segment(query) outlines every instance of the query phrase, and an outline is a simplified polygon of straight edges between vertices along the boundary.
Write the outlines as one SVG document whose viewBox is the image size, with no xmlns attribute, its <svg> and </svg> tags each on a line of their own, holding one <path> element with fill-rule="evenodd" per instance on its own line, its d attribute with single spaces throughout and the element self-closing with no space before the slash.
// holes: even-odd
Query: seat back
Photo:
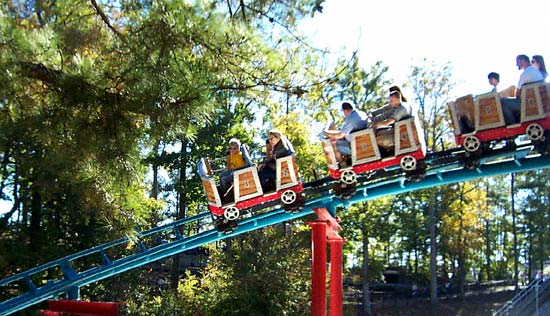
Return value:
<svg viewBox="0 0 550 316">
<path fill-rule="evenodd" d="M 208 201 L 209 205 L 220 206 L 222 205 L 220 196 L 217 188 L 216 181 L 213 175 L 213 171 L 211 167 L 209 158 L 203 157 L 198 161 L 197 166 L 197 170 L 202 182 L 206 197 Z"/>
<path fill-rule="evenodd" d="M 395 123 L 394 132 L 395 152 L 395 156 L 401 155 L 407 153 L 416 151 L 421 148 L 425 154 L 426 148 L 423 129 L 418 118 L 413 116 L 407 119 L 399 121 Z"/>
<path fill-rule="evenodd" d="M 461 97 L 456 100 L 456 106 L 457 124 L 461 134 L 472 132 L 475 128 L 475 105 L 473 96 L 474 95 L 471 94 Z"/>
<path fill-rule="evenodd" d="M 208 157 L 203 157 L 198 161 L 197 166 L 197 170 L 201 178 L 205 178 L 212 177 L 213 175 L 213 171 L 211 167 L 210 161 Z"/>
<path fill-rule="evenodd" d="M 245 144 L 241 144 L 240 149 L 242 156 L 245 161 L 245 165 L 243 168 L 249 167 L 249 166 L 253 165 L 253 164 L 250 157 L 248 146 Z"/>
<path fill-rule="evenodd" d="M 475 101 L 475 130 L 480 131 L 505 126 L 504 116 L 503 114 L 500 96 L 497 92 L 491 92 L 476 96 Z"/>
<path fill-rule="evenodd" d="M 279 190 L 294 186 L 298 184 L 300 179 L 298 170 L 294 154 L 288 156 L 276 159 L 276 190 L 279 191 Z"/>
<path fill-rule="evenodd" d="M 457 110 L 457 103 L 454 101 L 452 101 L 447 103 L 448 110 L 448 114 L 453 124 L 453 131 L 455 135 L 459 135 L 465 132 L 461 130 L 461 128 Z"/>
<path fill-rule="evenodd" d="M 521 122 L 530 121 L 543 118 L 545 116 L 545 112 L 550 106 L 549 102 L 550 102 L 548 95 L 549 91 L 548 89 L 550 85 L 544 82 L 537 82 L 524 85 L 521 90 Z"/>
<path fill-rule="evenodd" d="M 328 168 L 334 170 L 338 169 L 338 165 L 335 154 L 335 149 L 330 139 L 325 138 L 321 138 L 323 149 L 327 162 Z"/>
<path fill-rule="evenodd" d="M 352 160 L 352 165 L 356 165 L 378 160 L 382 158 L 380 152 L 376 139 L 375 131 L 371 128 L 359 131 L 352 134 L 351 146 Z"/>
<path fill-rule="evenodd" d="M 243 201 L 259 196 L 263 195 L 263 191 L 260 182 L 259 176 L 256 167 L 252 166 L 233 171 L 234 199 L 235 202 L 239 202 Z"/>
</svg>

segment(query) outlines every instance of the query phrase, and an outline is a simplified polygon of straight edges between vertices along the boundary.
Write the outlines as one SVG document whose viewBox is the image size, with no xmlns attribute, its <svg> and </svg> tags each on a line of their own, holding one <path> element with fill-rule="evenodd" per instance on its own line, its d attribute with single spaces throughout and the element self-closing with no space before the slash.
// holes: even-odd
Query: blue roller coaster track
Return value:
<svg viewBox="0 0 550 316">
<path fill-rule="evenodd" d="M 71 299 L 77 299 L 81 287 L 156 261 L 203 245 L 286 221 L 290 221 L 312 214 L 314 208 L 326 208 L 335 216 L 336 208 L 389 195 L 393 195 L 431 187 L 498 175 L 546 168 L 550 167 L 550 156 L 534 153 L 531 146 L 511 152 L 496 154 L 481 159 L 479 164 L 466 168 L 456 159 L 450 160 L 436 168 L 427 169 L 424 177 L 416 181 L 408 181 L 404 175 L 400 173 L 378 180 L 359 182 L 355 188 L 355 194 L 348 198 L 337 197 L 330 189 L 330 182 L 310 184 L 304 184 L 306 188 L 315 189 L 316 194 L 307 195 L 304 207 L 296 213 L 289 213 L 277 206 L 267 211 L 257 212 L 251 211 L 240 220 L 235 230 L 230 233 L 222 233 L 213 228 L 210 212 L 204 213 L 145 231 L 138 231 L 136 239 L 122 238 L 45 264 L 17 274 L 0 281 L 4 293 L 23 293 L 10 298 L 0 303 L 0 316 L 6 316 L 46 300 L 64 295 Z M 183 236 L 181 232 L 186 227 L 199 227 L 193 235 Z M 49 279 L 45 284 L 40 280 Z"/>
</svg>

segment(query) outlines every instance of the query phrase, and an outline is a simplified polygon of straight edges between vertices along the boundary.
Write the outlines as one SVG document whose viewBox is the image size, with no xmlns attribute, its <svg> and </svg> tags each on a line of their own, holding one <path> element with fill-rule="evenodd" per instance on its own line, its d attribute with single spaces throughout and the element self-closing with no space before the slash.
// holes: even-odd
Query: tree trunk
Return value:
<svg viewBox="0 0 550 316">
<path fill-rule="evenodd" d="M 435 207 L 430 205 L 430 217 L 429 221 L 430 229 L 430 280 L 431 278 L 430 287 L 430 303 L 434 304 L 438 303 L 437 292 L 437 262 L 436 260 L 437 256 L 436 233 L 436 222 Z"/>
<path fill-rule="evenodd" d="M 485 270 L 486 278 L 487 282 L 492 280 L 491 269 L 491 249 L 490 228 L 490 224 L 488 220 L 485 220 L 485 235 L 486 239 L 485 260 Z"/>
<path fill-rule="evenodd" d="M 35 251 L 39 249 L 39 245 L 41 233 L 40 225 L 42 218 L 42 206 L 41 195 L 37 187 L 33 186 L 31 188 L 31 214 L 29 230 L 29 236 L 30 240 L 29 247 L 31 251 Z"/>
<path fill-rule="evenodd" d="M 152 171 L 153 173 L 152 180 L 151 197 L 156 200 L 158 199 L 159 190 L 158 173 L 159 167 L 158 158 L 159 142 L 157 141 L 154 146 L 152 152 L 153 150 L 153 156 Z M 157 217 L 156 210 L 152 209 L 151 212 L 151 221 L 154 227 L 159 219 Z"/>
<path fill-rule="evenodd" d="M 519 287 L 518 281 L 519 269 L 519 258 L 517 242 L 516 216 L 515 207 L 515 198 L 514 189 L 515 175 L 513 172 L 511 175 L 511 200 L 512 222 L 513 243 L 514 263 L 514 274 L 513 281 L 516 291 Z"/>
<path fill-rule="evenodd" d="M 491 267 L 491 246 L 490 225 L 490 221 L 489 219 L 485 219 L 485 236 L 486 240 L 485 259 L 486 269 L 485 267 L 486 278 L 487 282 L 492 280 Z M 488 213 L 489 207 L 489 181 L 485 182 L 486 186 L 486 210 Z"/>
<path fill-rule="evenodd" d="M 370 298 L 370 293 L 368 277 L 369 263 L 369 251 L 368 230 L 367 226 L 365 222 L 363 222 L 362 231 L 363 229 L 363 268 L 362 266 L 363 271 L 362 286 L 363 286 L 362 297 L 362 301 L 363 311 L 362 315 L 368 316 L 372 316 L 372 310 Z"/>
<path fill-rule="evenodd" d="M 528 282 L 531 282 L 532 280 L 533 266 L 533 257 L 532 253 L 533 249 L 533 238 L 531 230 L 529 230 L 528 237 L 528 273 L 527 278 Z"/>
<path fill-rule="evenodd" d="M 460 297 L 463 301 L 465 297 L 465 269 L 464 265 L 465 265 L 464 251 L 465 245 L 463 244 L 464 240 L 463 233 L 463 211 L 461 207 L 460 211 L 459 230 L 459 234 L 458 238 L 460 241 L 459 253 L 458 264 L 459 279 Z M 464 200 L 464 188 L 462 185 L 461 188 L 460 201 L 463 202 Z"/>
<path fill-rule="evenodd" d="M 182 219 L 186 217 L 186 194 L 185 190 L 186 180 L 186 168 L 188 159 L 187 152 L 187 147 L 188 143 L 185 141 L 181 141 L 180 162 L 179 190 L 178 199 L 178 204 L 177 209 L 176 220 Z M 180 268 L 180 253 L 173 255 L 173 263 L 171 279 L 171 284 L 173 289 L 176 290 L 178 286 L 179 282 Z M 180 225 L 179 229 L 181 234 L 183 234 L 183 231 Z"/>
</svg>

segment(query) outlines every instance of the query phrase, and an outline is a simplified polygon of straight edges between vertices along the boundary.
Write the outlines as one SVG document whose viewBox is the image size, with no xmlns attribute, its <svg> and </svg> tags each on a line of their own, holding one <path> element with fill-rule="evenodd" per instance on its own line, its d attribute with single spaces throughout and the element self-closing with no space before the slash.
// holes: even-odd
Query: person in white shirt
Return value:
<svg viewBox="0 0 550 316">
<path fill-rule="evenodd" d="M 544 79 L 540 71 L 531 65 L 529 57 L 525 55 L 518 55 L 516 58 L 516 64 L 519 70 L 524 70 L 520 76 L 516 90 L 516 98 L 502 98 L 501 100 L 503 113 L 506 125 L 514 124 L 519 122 L 521 107 L 521 89 L 523 85 L 534 82 L 540 81 Z"/>
</svg>

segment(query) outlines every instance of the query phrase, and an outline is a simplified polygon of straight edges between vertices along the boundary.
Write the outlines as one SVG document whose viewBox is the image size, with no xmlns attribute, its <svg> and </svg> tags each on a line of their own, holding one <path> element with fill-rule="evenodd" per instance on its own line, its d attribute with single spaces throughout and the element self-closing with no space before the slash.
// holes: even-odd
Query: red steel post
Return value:
<svg viewBox="0 0 550 316">
<path fill-rule="evenodd" d="M 312 276 L 312 293 L 311 312 L 311 316 L 326 316 L 326 271 L 327 273 L 326 264 L 326 235 L 327 221 L 308 221 L 307 223 L 312 229 L 312 270 L 311 274 Z"/>
<path fill-rule="evenodd" d="M 346 241 L 342 238 L 336 238 L 332 239 L 329 239 L 331 260 L 330 269 L 330 316 L 342 316 L 343 312 L 343 285 L 342 281 L 343 263 L 342 253 L 343 243 Z"/>
<path fill-rule="evenodd" d="M 56 312 L 67 313 L 65 314 L 100 316 L 118 316 L 120 303 L 114 302 L 93 302 L 73 300 L 48 300 L 48 307 L 49 311 Z"/>
</svg>

